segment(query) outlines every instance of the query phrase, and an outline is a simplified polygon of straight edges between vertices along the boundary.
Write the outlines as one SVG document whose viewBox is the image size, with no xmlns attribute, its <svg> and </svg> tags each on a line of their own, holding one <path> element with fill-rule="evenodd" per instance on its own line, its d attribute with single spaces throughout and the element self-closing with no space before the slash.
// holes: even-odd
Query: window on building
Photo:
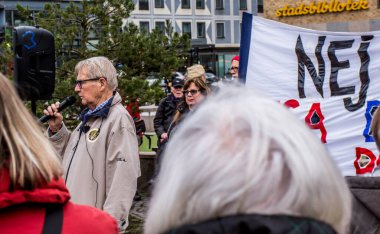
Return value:
<svg viewBox="0 0 380 234">
<path fill-rule="evenodd" d="M 216 34 L 217 38 L 223 38 L 225 37 L 224 32 L 224 23 L 216 23 Z"/>
<path fill-rule="evenodd" d="M 164 8 L 164 0 L 155 0 L 155 8 Z"/>
<path fill-rule="evenodd" d="M 189 38 L 191 38 L 191 23 L 189 22 L 183 22 L 182 25 L 182 33 L 184 34 L 188 34 Z"/>
<path fill-rule="evenodd" d="M 139 10 L 149 10 L 149 1 L 147 0 L 139 0 Z"/>
<path fill-rule="evenodd" d="M 183 9 L 190 9 L 190 0 L 182 0 L 181 3 L 182 10 Z"/>
<path fill-rule="evenodd" d="M 203 22 L 199 23 L 197 23 L 197 37 L 200 38 L 205 38 L 205 23 Z"/>
<path fill-rule="evenodd" d="M 257 3 L 257 12 L 259 13 L 263 13 L 264 12 L 263 9 L 264 5 L 263 4 L 263 0 L 258 0 Z"/>
<path fill-rule="evenodd" d="M 165 22 L 156 22 L 155 24 L 155 28 L 161 32 L 161 33 L 165 33 Z"/>
<path fill-rule="evenodd" d="M 23 21 L 21 16 L 20 16 L 18 11 L 13 11 L 13 25 L 15 26 L 19 26 L 23 25 Z"/>
<path fill-rule="evenodd" d="M 203 0 L 197 0 L 196 3 L 196 9 L 205 9 L 205 1 Z"/>
<path fill-rule="evenodd" d="M 13 22 L 13 17 L 12 12 L 14 11 L 9 10 L 7 11 L 5 11 L 6 17 L 6 22 L 8 26 L 12 26 L 14 25 Z"/>
<path fill-rule="evenodd" d="M 140 32 L 144 33 L 148 33 L 149 31 L 149 22 L 143 21 L 142 20 L 139 24 L 140 28 Z"/>
<path fill-rule="evenodd" d="M 247 0 L 240 0 L 239 3 L 240 10 L 247 10 Z"/>
<path fill-rule="evenodd" d="M 223 0 L 216 0 L 215 2 L 215 6 L 216 10 L 220 10 L 224 9 L 224 7 Z"/>
</svg>

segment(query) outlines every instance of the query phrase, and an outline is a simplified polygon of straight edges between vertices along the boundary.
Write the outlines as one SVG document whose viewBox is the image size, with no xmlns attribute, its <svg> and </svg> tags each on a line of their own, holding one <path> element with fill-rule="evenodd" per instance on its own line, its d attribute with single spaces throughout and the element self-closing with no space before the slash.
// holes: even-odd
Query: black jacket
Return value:
<svg viewBox="0 0 380 234">
<path fill-rule="evenodd" d="M 181 123 L 182 123 L 185 118 L 190 112 L 189 106 L 187 105 L 185 101 L 181 101 L 178 105 L 177 107 L 177 111 L 175 111 L 180 113 L 179 117 L 174 123 L 174 119 L 171 123 L 167 132 L 168 134 L 168 139 L 169 141 L 170 137 L 175 131 L 180 124 Z"/>
<path fill-rule="evenodd" d="M 238 215 L 236 216 L 231 216 L 210 220 L 196 224 L 189 225 L 185 225 L 176 229 L 171 230 L 165 233 L 167 234 L 292 234 L 335 234 L 337 232 L 329 225 L 323 222 L 314 219 L 284 215 Z"/>
<path fill-rule="evenodd" d="M 177 105 L 179 101 L 179 100 L 175 98 L 173 94 L 170 94 L 169 96 L 161 100 L 158 107 L 154 120 L 154 128 L 157 135 L 159 139 L 162 134 L 167 132 L 171 122 L 176 112 Z"/>
</svg>

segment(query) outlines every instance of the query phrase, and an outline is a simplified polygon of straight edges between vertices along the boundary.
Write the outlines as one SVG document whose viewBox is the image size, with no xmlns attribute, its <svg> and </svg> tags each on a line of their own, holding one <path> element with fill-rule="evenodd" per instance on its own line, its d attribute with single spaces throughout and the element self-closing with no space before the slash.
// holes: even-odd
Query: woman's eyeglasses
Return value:
<svg viewBox="0 0 380 234">
<path fill-rule="evenodd" d="M 236 71 L 240 68 L 238 67 L 231 67 L 230 70 L 232 70 Z"/>
<path fill-rule="evenodd" d="M 101 78 L 103 77 L 97 77 L 95 78 L 88 79 L 82 80 L 76 80 L 75 83 L 75 87 L 78 85 L 81 90 L 83 83 L 90 81 L 95 81 L 100 79 Z"/>
<path fill-rule="evenodd" d="M 187 90 L 183 92 L 186 97 L 187 95 L 188 97 L 189 93 L 193 96 L 196 95 L 199 91 L 200 93 L 200 90 L 192 89 L 194 90 Z"/>
</svg>

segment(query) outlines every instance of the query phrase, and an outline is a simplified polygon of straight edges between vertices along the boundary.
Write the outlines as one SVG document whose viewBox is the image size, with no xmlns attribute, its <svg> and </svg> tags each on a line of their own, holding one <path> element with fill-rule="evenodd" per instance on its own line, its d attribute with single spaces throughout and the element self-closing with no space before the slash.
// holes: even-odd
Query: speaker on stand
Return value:
<svg viewBox="0 0 380 234">
<path fill-rule="evenodd" d="M 32 110 L 34 114 L 36 111 L 35 101 L 40 100 L 47 100 L 52 98 L 55 86 L 55 61 L 54 36 L 48 31 L 40 27 L 24 26 L 14 27 L 13 34 L 14 66 L 14 84 L 20 96 L 23 100 L 28 100 L 32 101 Z"/>
</svg>

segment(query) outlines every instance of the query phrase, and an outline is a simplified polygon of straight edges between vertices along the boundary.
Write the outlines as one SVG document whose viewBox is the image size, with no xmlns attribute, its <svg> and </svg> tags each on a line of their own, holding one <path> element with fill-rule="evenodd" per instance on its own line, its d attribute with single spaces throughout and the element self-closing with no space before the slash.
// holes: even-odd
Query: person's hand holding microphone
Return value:
<svg viewBox="0 0 380 234">
<path fill-rule="evenodd" d="M 74 96 L 71 96 L 67 98 L 61 103 L 57 102 L 47 107 L 43 112 L 46 115 L 39 119 L 39 122 L 44 123 L 44 122 L 48 122 L 50 131 L 53 133 L 58 132 L 62 126 L 63 121 L 63 117 L 61 113 L 60 112 L 67 107 L 75 103 L 76 99 Z"/>
</svg>

